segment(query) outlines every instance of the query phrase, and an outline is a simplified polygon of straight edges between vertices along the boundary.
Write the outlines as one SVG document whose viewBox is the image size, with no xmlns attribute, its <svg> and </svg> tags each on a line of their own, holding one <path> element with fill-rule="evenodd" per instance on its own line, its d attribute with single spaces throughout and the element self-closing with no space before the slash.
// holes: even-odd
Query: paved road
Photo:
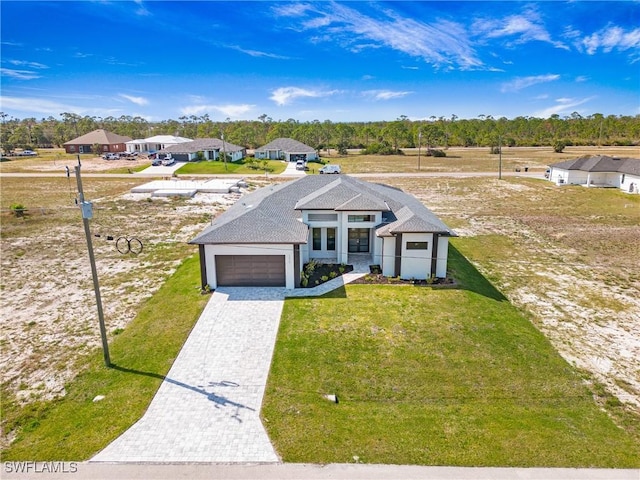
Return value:
<svg viewBox="0 0 640 480">
<path fill-rule="evenodd" d="M 144 479 L 163 480 L 187 479 L 192 480 L 299 480 L 478 480 L 640 480 L 640 470 L 573 469 L 517 468 L 479 468 L 338 464 L 321 465 L 301 464 L 236 465 L 208 464 L 99 464 L 93 463 L 65 464 L 64 469 L 77 473 L 48 474 L 44 473 L 33 474 L 35 469 L 42 472 L 45 464 L 29 465 L 30 473 L 12 474 L 18 466 L 10 462 L 4 464 L 1 476 L 2 480 L 51 480 L 72 479 L 95 480 L 140 480 Z"/>
</svg>

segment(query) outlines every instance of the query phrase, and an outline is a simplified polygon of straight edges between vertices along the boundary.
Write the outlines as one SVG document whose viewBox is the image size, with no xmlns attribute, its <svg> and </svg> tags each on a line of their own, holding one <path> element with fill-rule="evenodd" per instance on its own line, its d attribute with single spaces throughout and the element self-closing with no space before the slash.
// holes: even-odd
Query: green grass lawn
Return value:
<svg viewBox="0 0 640 480">
<path fill-rule="evenodd" d="M 110 354 L 114 368 L 105 368 L 101 349 L 90 357 L 81 359 L 82 371 L 67 387 L 66 396 L 52 402 L 35 402 L 23 409 L 14 403 L 3 402 L 2 417 L 4 431 L 17 431 L 17 438 L 2 455 L 3 460 L 86 460 L 109 444 L 142 416 L 189 334 L 209 296 L 199 295 L 199 264 L 197 256 L 184 262 L 156 294 L 143 305 L 135 319 L 120 333 L 110 338 Z M 92 402 L 97 395 L 105 395 L 104 401 Z"/>
<path fill-rule="evenodd" d="M 640 467 L 637 429 L 620 429 L 608 415 L 599 409 L 579 375 L 557 354 L 545 337 L 452 247 L 449 266 L 460 287 L 454 290 L 407 286 L 352 285 L 318 298 L 287 299 L 261 414 L 276 449 L 285 462 L 349 462 L 467 466 Z M 322 394 L 338 394 L 339 404 L 324 399 Z"/>
<path fill-rule="evenodd" d="M 253 165 L 259 168 L 250 168 L 250 164 L 245 159 L 237 162 L 229 162 L 225 163 L 220 161 L 211 161 L 191 162 L 187 163 L 175 172 L 180 175 L 189 174 L 246 174 L 257 175 L 265 173 L 265 167 L 262 161 L 256 161 Z M 267 172 L 270 174 L 278 174 L 283 172 L 287 166 L 285 162 L 268 160 L 266 163 Z"/>
</svg>

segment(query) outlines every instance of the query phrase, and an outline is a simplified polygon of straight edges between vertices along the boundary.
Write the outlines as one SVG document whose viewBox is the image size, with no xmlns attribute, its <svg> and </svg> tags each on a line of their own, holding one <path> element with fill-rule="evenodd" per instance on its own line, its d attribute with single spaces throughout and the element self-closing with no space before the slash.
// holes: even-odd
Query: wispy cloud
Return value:
<svg viewBox="0 0 640 480">
<path fill-rule="evenodd" d="M 400 98 L 408 95 L 414 93 L 410 91 L 402 91 L 380 90 L 369 90 L 361 92 L 365 97 L 370 97 L 376 100 L 388 100 L 396 98 Z"/>
<path fill-rule="evenodd" d="M 143 97 L 138 97 L 125 94 L 119 94 L 119 97 L 123 98 L 137 105 L 142 106 L 148 105 L 149 103 L 148 99 L 147 99 Z"/>
<path fill-rule="evenodd" d="M 21 70 L 4 68 L 0 68 L 0 75 L 3 76 L 12 78 L 20 80 L 31 80 L 41 78 L 41 75 L 36 72 L 27 70 Z"/>
<path fill-rule="evenodd" d="M 485 19 L 477 20 L 472 26 L 472 30 L 476 36 L 484 38 L 509 38 L 512 44 L 515 45 L 536 41 L 546 42 L 551 44 L 558 48 L 569 49 L 569 47 L 562 42 L 553 40 L 550 34 L 547 30 L 539 14 L 533 8 L 528 8 L 522 14 L 516 15 L 511 15 L 501 19 Z"/>
<path fill-rule="evenodd" d="M 561 76 L 557 74 L 546 74 L 548 75 L 543 75 L 522 77 L 518 77 L 511 81 L 506 83 L 502 84 L 501 88 L 501 92 L 513 92 L 521 90 L 532 86 L 537 84 L 550 82 L 558 80 Z"/>
<path fill-rule="evenodd" d="M 210 112 L 215 111 L 223 113 L 227 117 L 234 118 L 238 118 L 255 108 L 255 105 L 247 104 L 235 104 L 219 105 L 203 104 L 201 105 L 193 105 L 182 108 L 181 111 L 184 115 L 201 115 Z"/>
<path fill-rule="evenodd" d="M 339 92 L 336 90 L 313 90 L 296 87 L 282 87 L 272 91 L 272 96 L 268 97 L 279 106 L 283 106 L 289 104 L 298 98 L 305 97 L 315 98 L 331 96 Z"/>
<path fill-rule="evenodd" d="M 608 26 L 594 33 L 583 38 L 576 43 L 576 47 L 581 51 L 586 51 L 587 54 L 591 55 L 595 54 L 598 50 L 608 53 L 615 49 L 619 51 L 635 50 L 635 54 L 638 55 L 640 47 L 640 28 L 636 28 L 631 30 L 626 31 L 622 28 L 618 26 L 608 25 Z"/>
<path fill-rule="evenodd" d="M 569 114 L 574 112 L 575 108 L 588 102 L 592 100 L 595 97 L 588 97 L 583 99 L 561 98 L 556 99 L 556 104 L 537 112 L 535 112 L 533 116 L 541 118 L 547 118 L 552 115 L 559 114 Z"/>
<path fill-rule="evenodd" d="M 25 61 L 19 60 L 8 60 L 8 64 L 9 63 L 16 66 L 32 68 L 37 69 L 47 69 L 48 67 L 49 66 L 36 62 Z"/>
<path fill-rule="evenodd" d="M 0 99 L 0 103 L 3 109 L 10 109 L 25 112 L 31 112 L 40 115 L 46 114 L 49 115 L 58 115 L 63 112 L 83 113 L 86 111 L 76 106 L 55 102 L 41 98 L 29 97 L 22 97 L 2 96 Z"/>
<path fill-rule="evenodd" d="M 134 4 L 135 3 L 137 7 L 135 11 L 135 14 L 139 16 L 150 16 L 151 12 L 147 9 L 142 0 L 134 0 Z"/>
<path fill-rule="evenodd" d="M 246 49 L 236 45 L 232 45 L 228 47 L 230 48 L 239 51 L 253 57 L 263 57 L 270 58 L 287 60 L 291 58 L 287 56 L 271 53 L 250 49 Z"/>
<path fill-rule="evenodd" d="M 314 37 L 314 41 L 336 42 L 350 51 L 357 52 L 367 49 L 385 47 L 425 61 L 437 67 L 456 67 L 462 69 L 482 68 L 483 64 L 468 38 L 465 28 L 460 24 L 439 18 L 431 23 L 425 23 L 390 10 L 379 11 L 376 17 L 367 15 L 342 3 L 324 2 L 312 6 L 307 4 L 303 8 L 275 7 L 276 15 L 294 16 L 300 18 L 293 28 L 304 30 L 321 30 L 321 34 Z"/>
</svg>

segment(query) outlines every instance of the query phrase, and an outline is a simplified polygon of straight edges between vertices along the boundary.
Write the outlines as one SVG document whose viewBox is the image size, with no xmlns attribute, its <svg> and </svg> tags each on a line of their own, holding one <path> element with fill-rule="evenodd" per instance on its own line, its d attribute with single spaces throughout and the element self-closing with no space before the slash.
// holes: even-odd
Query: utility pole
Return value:
<svg viewBox="0 0 640 480">
<path fill-rule="evenodd" d="M 499 151 L 499 180 L 503 179 L 502 178 L 502 162 L 501 139 L 501 135 L 499 135 L 499 147 L 498 145 Z"/>
<path fill-rule="evenodd" d="M 421 160 L 421 142 L 422 134 L 421 130 L 419 130 L 418 137 L 418 169 L 420 172 L 421 164 L 420 166 Z"/>
<path fill-rule="evenodd" d="M 96 300 L 100 330 L 102 342 L 105 365 L 111 367 L 108 344 L 101 299 L 97 271 L 96 267 L 89 222 L 92 217 L 92 203 L 85 200 L 83 190 L 80 170 L 81 168 L 80 158 L 78 155 L 78 164 L 75 169 L 79 199 L 78 203 L 81 209 L 89 256 Z"/>
<path fill-rule="evenodd" d="M 227 169 L 227 164 L 226 149 L 224 137 L 224 133 L 222 131 L 221 133 L 221 137 L 223 145 L 223 152 L 224 162 L 225 172 Z"/>
</svg>

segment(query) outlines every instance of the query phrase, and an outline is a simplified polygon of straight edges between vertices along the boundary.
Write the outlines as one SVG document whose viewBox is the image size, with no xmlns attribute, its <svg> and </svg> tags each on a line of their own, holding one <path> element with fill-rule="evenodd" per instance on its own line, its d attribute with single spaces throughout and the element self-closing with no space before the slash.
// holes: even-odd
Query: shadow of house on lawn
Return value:
<svg viewBox="0 0 640 480">
<path fill-rule="evenodd" d="M 502 302 L 508 300 L 501 292 L 494 287 L 492 283 L 479 272 L 474 265 L 470 263 L 464 255 L 456 248 L 449 243 L 449 254 L 448 263 L 449 273 L 457 282 L 458 288 L 470 291 L 494 300 Z"/>
</svg>

